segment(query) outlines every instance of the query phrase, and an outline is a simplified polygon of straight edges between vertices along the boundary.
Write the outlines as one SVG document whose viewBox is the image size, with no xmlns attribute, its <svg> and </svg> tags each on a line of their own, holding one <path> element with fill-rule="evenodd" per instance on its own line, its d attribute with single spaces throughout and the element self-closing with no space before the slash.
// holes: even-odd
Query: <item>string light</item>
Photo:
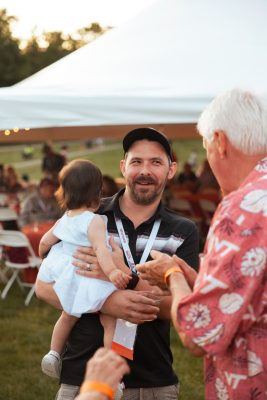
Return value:
<svg viewBox="0 0 267 400">
<path fill-rule="evenodd" d="M 19 129 L 21 128 L 15 127 L 11 130 L 9 129 L 3 130 L 4 135 L 7 136 L 11 135 L 13 133 L 23 132 Z M 23 129 L 26 131 L 26 132 L 31 130 L 29 129 L 31 128 L 27 127 Z"/>
</svg>

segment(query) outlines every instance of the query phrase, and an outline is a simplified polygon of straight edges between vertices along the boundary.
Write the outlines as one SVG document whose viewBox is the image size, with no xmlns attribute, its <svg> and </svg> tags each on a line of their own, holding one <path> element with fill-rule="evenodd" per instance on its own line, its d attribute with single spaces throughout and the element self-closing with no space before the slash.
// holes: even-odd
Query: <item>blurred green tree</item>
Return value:
<svg viewBox="0 0 267 400">
<path fill-rule="evenodd" d="M 23 62 L 23 58 L 20 51 L 19 46 L 20 43 L 19 40 L 13 37 L 11 31 L 11 24 L 17 19 L 13 16 L 8 16 L 6 9 L 0 9 L 0 86 L 9 86 L 15 83 L 21 79 L 20 71 L 20 67 Z"/>
<path fill-rule="evenodd" d="M 53 63 L 101 35 L 111 27 L 103 27 L 96 22 L 78 30 L 72 35 L 67 35 L 60 32 L 44 32 L 41 36 L 37 36 L 34 31 L 29 40 L 22 47 L 22 42 L 18 39 L 12 36 L 11 26 L 18 18 L 8 15 L 5 9 L 0 10 L 0 86 L 9 86 L 22 80 Z"/>
</svg>

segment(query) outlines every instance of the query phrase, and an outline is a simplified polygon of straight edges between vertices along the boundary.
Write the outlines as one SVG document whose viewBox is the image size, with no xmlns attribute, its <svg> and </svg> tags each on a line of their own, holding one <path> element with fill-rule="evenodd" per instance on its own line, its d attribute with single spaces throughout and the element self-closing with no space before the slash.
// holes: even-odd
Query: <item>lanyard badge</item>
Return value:
<svg viewBox="0 0 267 400">
<path fill-rule="evenodd" d="M 117 319 L 116 324 L 115 331 L 111 348 L 117 353 L 122 356 L 131 360 L 133 360 L 134 346 L 137 330 L 137 325 L 121 319 Z"/>
<path fill-rule="evenodd" d="M 115 331 L 112 344 L 112 349 L 117 353 L 122 356 L 131 360 L 133 360 L 134 348 L 137 330 L 137 325 L 121 319 L 117 319 L 116 324 Z M 136 272 L 135 262 L 134 261 L 132 255 L 125 233 L 121 219 L 117 218 L 114 214 L 116 224 L 120 239 L 124 252 L 128 264 L 132 272 Z M 141 258 L 140 263 L 144 263 L 146 261 L 149 254 L 151 250 L 159 229 L 161 221 L 161 219 L 157 219 L 154 223 L 150 236 L 146 244 L 143 254 Z"/>
</svg>

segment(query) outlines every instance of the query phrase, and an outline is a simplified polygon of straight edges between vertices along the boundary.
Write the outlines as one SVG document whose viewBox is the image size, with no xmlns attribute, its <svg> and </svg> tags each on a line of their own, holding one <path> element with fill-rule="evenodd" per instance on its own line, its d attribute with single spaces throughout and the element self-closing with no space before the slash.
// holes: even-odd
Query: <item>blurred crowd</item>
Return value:
<svg viewBox="0 0 267 400">
<path fill-rule="evenodd" d="M 13 165 L 8 165 L 0 164 L 0 208 L 9 208 L 17 214 L 16 221 L 1 221 L 1 212 L 0 215 L 0 222 L 5 228 L 12 229 L 18 229 L 22 228 L 26 225 L 48 221 L 55 221 L 61 216 L 62 212 L 55 198 L 55 192 L 58 187 L 58 175 L 63 166 L 67 164 L 69 160 L 68 155 L 68 145 L 62 145 L 60 152 L 56 152 L 50 144 L 44 144 L 42 148 L 42 159 L 41 166 L 42 176 L 39 182 L 31 180 L 30 176 L 26 174 L 20 175 Z M 113 195 L 118 191 L 119 187 L 114 179 L 108 175 L 103 175 L 103 197 L 107 197 Z"/>
</svg>

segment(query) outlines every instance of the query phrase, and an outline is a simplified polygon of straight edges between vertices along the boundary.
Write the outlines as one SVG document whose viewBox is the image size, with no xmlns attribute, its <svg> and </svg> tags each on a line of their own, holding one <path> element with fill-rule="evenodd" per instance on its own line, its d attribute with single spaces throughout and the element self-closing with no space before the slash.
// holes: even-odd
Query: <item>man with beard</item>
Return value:
<svg viewBox="0 0 267 400">
<path fill-rule="evenodd" d="M 197 269 L 198 263 L 198 234 L 196 226 L 190 221 L 177 215 L 163 206 L 161 202 L 161 197 L 167 181 L 176 174 L 176 164 L 172 159 L 172 151 L 167 138 L 161 133 L 151 128 L 138 128 L 128 133 L 123 140 L 124 158 L 120 163 L 120 168 L 126 182 L 126 187 L 113 197 L 104 199 L 98 213 L 106 215 L 108 219 L 108 231 L 114 240 L 112 247 L 114 254 L 118 254 L 118 244 L 123 248 L 126 265 L 132 268 L 144 258 L 149 259 L 150 249 L 156 249 L 170 255 L 175 254 Z M 133 360 L 129 362 L 131 373 L 124 378 L 125 387 L 123 400 L 151 400 L 155 399 L 174 400 L 178 398 L 178 380 L 172 368 L 172 356 L 170 348 L 170 311 L 171 297 L 163 296 L 160 301 L 151 294 L 153 288 L 147 283 L 140 280 L 134 272 L 127 290 L 114 292 L 103 305 L 101 312 L 138 324 Z M 103 343 L 103 330 L 97 314 L 84 314 L 74 327 L 68 341 L 62 364 L 61 385 L 57 400 L 74 399 L 82 382 L 87 361 Z M 100 278 L 100 273 L 96 258 L 91 248 L 79 248 L 75 256 L 79 274 L 93 278 Z M 54 294 L 44 284 L 37 287 L 37 295 L 54 306 L 60 306 Z"/>
</svg>

